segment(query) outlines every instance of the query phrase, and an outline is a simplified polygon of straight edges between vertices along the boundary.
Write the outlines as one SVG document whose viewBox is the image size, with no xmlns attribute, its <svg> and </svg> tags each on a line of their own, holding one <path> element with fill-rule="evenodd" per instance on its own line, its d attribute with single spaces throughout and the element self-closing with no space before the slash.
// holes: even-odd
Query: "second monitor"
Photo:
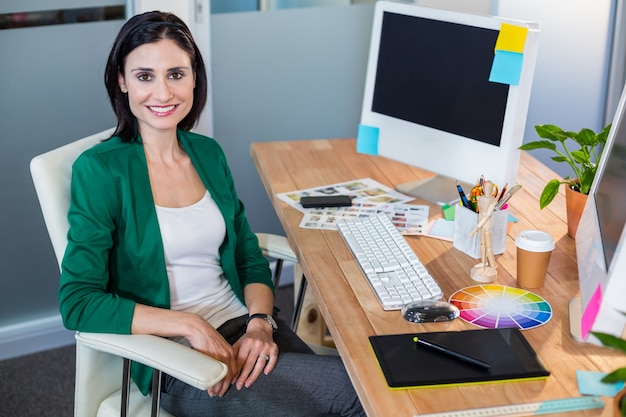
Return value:
<svg viewBox="0 0 626 417">
<path fill-rule="evenodd" d="M 518 148 L 522 143 L 537 52 L 539 28 L 533 23 L 514 21 L 492 16 L 479 16 L 392 2 L 383 1 L 376 4 L 361 120 L 361 124 L 378 130 L 378 154 L 398 160 L 439 174 L 438 179 L 449 179 L 449 184 L 422 184 L 422 191 L 403 187 L 398 190 L 438 203 L 447 204 L 459 199 L 454 183 L 456 179 L 466 184 L 473 184 L 482 175 L 501 186 L 508 182 L 511 186 L 515 181 L 519 159 Z"/>
</svg>

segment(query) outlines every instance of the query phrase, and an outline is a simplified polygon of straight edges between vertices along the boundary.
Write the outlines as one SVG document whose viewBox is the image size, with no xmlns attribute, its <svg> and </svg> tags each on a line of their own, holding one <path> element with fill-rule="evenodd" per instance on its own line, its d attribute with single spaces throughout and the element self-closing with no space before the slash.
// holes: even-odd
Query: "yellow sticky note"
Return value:
<svg viewBox="0 0 626 417">
<path fill-rule="evenodd" d="M 504 23 L 501 26 L 499 35 L 496 42 L 495 50 L 498 50 L 512 52 L 523 53 L 526 39 L 528 32 L 528 28 Z"/>
</svg>

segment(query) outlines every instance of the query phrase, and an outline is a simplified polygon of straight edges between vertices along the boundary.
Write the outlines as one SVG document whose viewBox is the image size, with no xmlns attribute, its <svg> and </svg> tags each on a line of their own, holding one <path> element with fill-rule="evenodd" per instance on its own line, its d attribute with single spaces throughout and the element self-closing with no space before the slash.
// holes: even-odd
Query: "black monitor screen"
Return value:
<svg viewBox="0 0 626 417">
<path fill-rule="evenodd" d="M 386 12 L 383 17 L 375 86 L 371 111 L 497 146 L 500 144 L 509 89 L 508 85 L 488 81 L 494 57 L 494 48 L 500 31 Z"/>
<path fill-rule="evenodd" d="M 616 130 L 612 148 L 605 150 L 609 152 L 604 170 L 599 181 L 596 193 L 596 202 L 601 236 L 607 271 L 612 260 L 623 229 L 626 221 L 626 121 L 622 119 L 618 125 L 612 125 Z"/>
</svg>

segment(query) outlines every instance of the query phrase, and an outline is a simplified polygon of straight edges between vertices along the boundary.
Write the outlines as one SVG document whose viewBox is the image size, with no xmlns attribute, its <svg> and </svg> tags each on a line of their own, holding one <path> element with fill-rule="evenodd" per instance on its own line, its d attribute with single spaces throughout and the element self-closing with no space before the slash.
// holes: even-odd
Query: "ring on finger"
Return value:
<svg viewBox="0 0 626 417">
<path fill-rule="evenodd" d="M 260 354 L 259 357 L 260 358 L 264 359 L 264 360 L 268 361 L 270 360 L 270 356 L 264 354 Z"/>
</svg>

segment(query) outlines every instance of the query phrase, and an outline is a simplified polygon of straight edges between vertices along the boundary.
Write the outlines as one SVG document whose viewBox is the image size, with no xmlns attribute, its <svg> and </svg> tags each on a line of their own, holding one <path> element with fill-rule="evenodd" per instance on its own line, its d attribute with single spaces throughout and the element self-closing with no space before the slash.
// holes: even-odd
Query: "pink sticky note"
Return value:
<svg viewBox="0 0 626 417">
<path fill-rule="evenodd" d="M 602 299 L 602 292 L 601 287 L 599 284 L 597 288 L 592 296 L 582 315 L 581 322 L 581 334 L 583 338 L 586 338 L 590 331 L 594 323 L 600 308 Z"/>
</svg>

